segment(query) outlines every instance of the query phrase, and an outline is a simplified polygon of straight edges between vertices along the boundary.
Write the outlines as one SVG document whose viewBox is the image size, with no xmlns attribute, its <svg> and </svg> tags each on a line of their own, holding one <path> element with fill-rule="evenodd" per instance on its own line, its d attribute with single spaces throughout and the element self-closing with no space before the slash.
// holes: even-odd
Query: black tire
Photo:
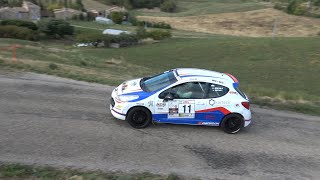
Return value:
<svg viewBox="0 0 320 180">
<path fill-rule="evenodd" d="M 151 124 L 152 118 L 151 114 L 149 110 L 143 107 L 136 107 L 132 109 L 131 109 L 127 115 L 126 117 L 126 121 L 134 128 L 140 129 L 145 128 Z"/>
<path fill-rule="evenodd" d="M 238 114 L 230 114 L 226 116 L 225 116 L 221 122 L 220 126 L 224 132 L 231 134 L 234 134 L 240 131 L 243 126 L 244 128 L 244 120 L 242 116 Z"/>
</svg>

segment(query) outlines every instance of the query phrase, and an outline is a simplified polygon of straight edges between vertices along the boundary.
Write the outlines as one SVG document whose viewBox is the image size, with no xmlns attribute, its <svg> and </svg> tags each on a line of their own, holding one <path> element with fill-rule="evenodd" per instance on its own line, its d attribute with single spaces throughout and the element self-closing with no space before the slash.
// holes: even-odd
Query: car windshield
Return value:
<svg viewBox="0 0 320 180">
<path fill-rule="evenodd" d="M 175 76 L 173 71 L 168 71 L 170 72 L 167 72 L 153 76 L 154 77 L 147 77 L 143 78 L 140 82 L 141 89 L 147 92 L 152 92 L 157 91 L 167 86 L 176 82 L 177 80 Z"/>
</svg>

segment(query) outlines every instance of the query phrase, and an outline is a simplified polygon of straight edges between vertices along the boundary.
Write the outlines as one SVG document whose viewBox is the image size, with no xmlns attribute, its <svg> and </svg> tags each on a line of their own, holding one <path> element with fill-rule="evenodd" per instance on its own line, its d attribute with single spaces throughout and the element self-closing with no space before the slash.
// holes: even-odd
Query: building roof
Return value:
<svg viewBox="0 0 320 180">
<path fill-rule="evenodd" d="M 35 8 L 39 8 L 40 10 L 40 7 L 30 2 L 26 1 L 25 2 L 24 0 L 23 5 L 22 7 L 15 7 L 9 8 L 11 7 L 5 7 L 0 9 L 0 12 L 7 11 L 24 13 L 28 13 L 29 11 L 28 7 L 29 8 L 30 7 Z"/>
<path fill-rule="evenodd" d="M 37 5 L 33 3 L 28 1 L 24 1 L 23 3 L 23 7 L 24 6 L 35 8 L 39 8 L 40 10 L 40 6 Z"/>
<path fill-rule="evenodd" d="M 80 13 L 82 12 L 74 9 L 66 8 L 62 8 L 60 9 L 54 9 L 54 13 L 65 12 L 76 13 Z"/>
</svg>

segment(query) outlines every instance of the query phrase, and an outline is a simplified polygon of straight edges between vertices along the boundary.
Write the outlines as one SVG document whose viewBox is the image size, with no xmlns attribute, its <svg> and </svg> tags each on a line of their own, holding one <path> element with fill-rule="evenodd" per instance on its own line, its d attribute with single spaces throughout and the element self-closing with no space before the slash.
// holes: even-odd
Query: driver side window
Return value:
<svg viewBox="0 0 320 180">
<path fill-rule="evenodd" d="M 201 99 L 205 98 L 206 94 L 206 87 L 207 89 L 206 83 L 200 82 L 187 82 L 189 83 L 184 83 L 173 87 L 168 89 L 163 92 L 159 94 L 159 98 L 162 99 L 164 99 L 168 94 L 172 94 L 174 99 Z"/>
</svg>

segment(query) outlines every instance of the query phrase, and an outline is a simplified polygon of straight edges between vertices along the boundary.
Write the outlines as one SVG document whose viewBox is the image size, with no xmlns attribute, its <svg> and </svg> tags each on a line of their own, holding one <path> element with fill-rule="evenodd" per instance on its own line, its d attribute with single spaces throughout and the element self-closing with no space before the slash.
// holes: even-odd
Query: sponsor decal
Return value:
<svg viewBox="0 0 320 180">
<path fill-rule="evenodd" d="M 233 94 L 236 95 L 238 93 L 234 91 L 229 91 L 229 94 Z"/>
<path fill-rule="evenodd" d="M 228 101 L 216 101 L 216 103 L 214 104 L 219 105 L 228 105 L 232 102 Z"/>
<path fill-rule="evenodd" d="M 205 118 L 210 120 L 214 120 L 215 118 L 215 116 L 210 114 L 207 114 Z"/>
<path fill-rule="evenodd" d="M 209 105 L 213 106 L 215 104 L 215 100 L 211 99 L 209 101 Z"/>
<path fill-rule="evenodd" d="M 235 104 L 235 108 L 239 108 L 240 106 L 240 104 Z"/>
<path fill-rule="evenodd" d="M 185 113 L 179 113 L 179 117 L 182 118 L 194 118 L 194 114 L 192 113 L 187 113 L 189 114 Z"/>
<path fill-rule="evenodd" d="M 122 91 L 126 90 L 128 87 L 127 81 L 126 83 L 125 81 L 122 85 Z"/>
<path fill-rule="evenodd" d="M 144 103 L 136 103 L 136 105 L 144 105 Z"/>
<path fill-rule="evenodd" d="M 153 101 L 149 101 L 148 103 L 148 107 L 153 107 Z"/>
<path fill-rule="evenodd" d="M 212 92 L 213 91 L 218 92 L 223 91 L 223 87 L 219 86 L 211 85 Z"/>
<path fill-rule="evenodd" d="M 119 104 L 115 106 L 116 109 L 121 110 L 122 109 L 122 105 L 119 105 Z"/>
<path fill-rule="evenodd" d="M 215 122 L 198 122 L 199 125 L 219 125 L 219 123 Z"/>
<path fill-rule="evenodd" d="M 130 84 L 133 86 L 137 85 L 137 82 L 135 81 Z"/>
<path fill-rule="evenodd" d="M 169 108 L 169 114 L 171 115 L 178 114 L 178 108 Z"/>
<path fill-rule="evenodd" d="M 223 84 L 223 81 L 213 80 L 211 81 L 213 82 Z"/>
<path fill-rule="evenodd" d="M 167 104 L 162 102 L 160 103 L 156 103 L 156 107 L 165 107 L 166 105 Z"/>
</svg>

